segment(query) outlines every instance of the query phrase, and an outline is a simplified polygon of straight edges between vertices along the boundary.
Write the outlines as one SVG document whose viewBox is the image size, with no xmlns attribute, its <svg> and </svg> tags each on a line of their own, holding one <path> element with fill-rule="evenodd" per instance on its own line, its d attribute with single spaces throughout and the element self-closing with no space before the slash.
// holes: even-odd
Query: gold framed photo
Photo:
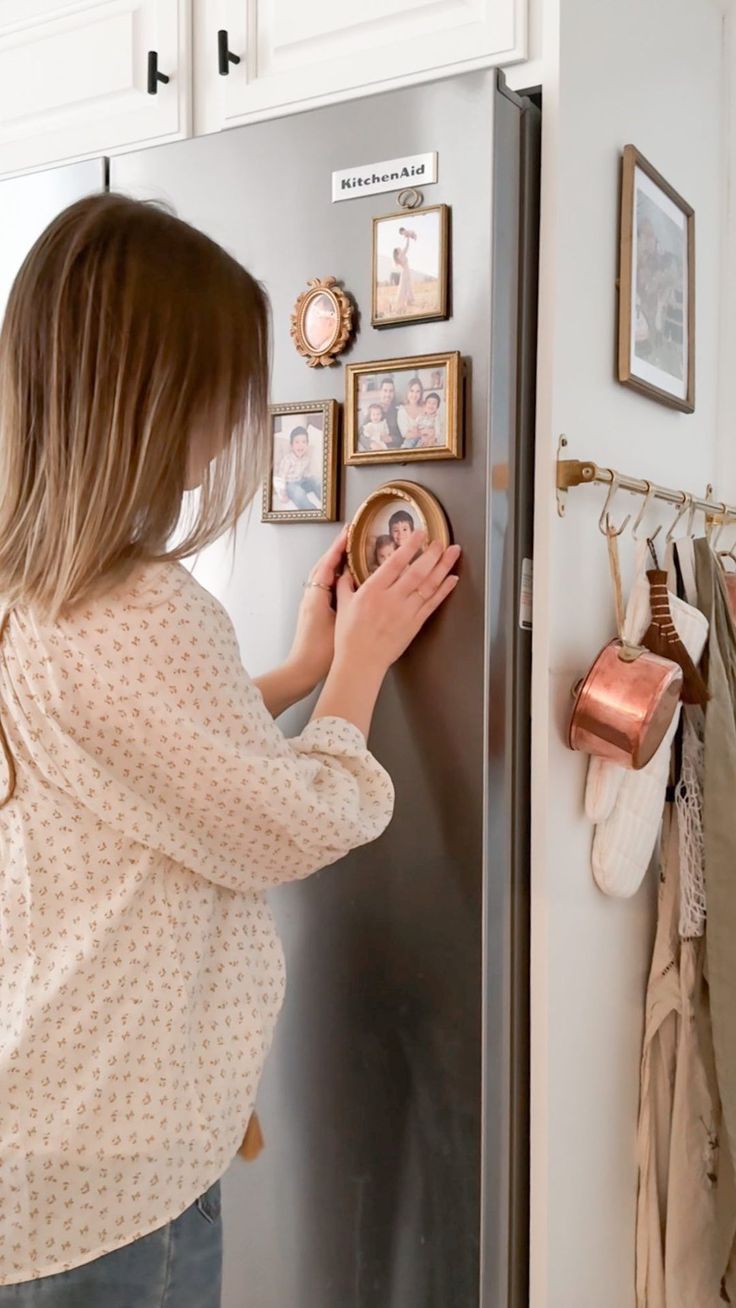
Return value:
<svg viewBox="0 0 736 1308">
<path fill-rule="evenodd" d="M 377 327 L 448 318 L 449 245 L 449 206 L 443 205 L 391 214 L 373 218 L 372 293 L 372 326 Z"/>
<path fill-rule="evenodd" d="M 462 458 L 462 405 L 461 360 L 458 352 L 438 354 L 347 365 L 346 371 L 346 442 L 345 463 L 352 464 Z"/>
<path fill-rule="evenodd" d="M 270 406 L 272 441 L 270 473 L 263 486 L 262 521 L 285 523 L 292 522 L 335 522 L 337 505 L 337 439 L 338 407 L 337 400 L 309 401 Z"/>
<path fill-rule="evenodd" d="M 666 405 L 691 414 L 695 406 L 695 254 L 694 211 L 632 144 L 623 150 L 622 167 L 619 279 L 618 376 L 622 383 Z"/>
<path fill-rule="evenodd" d="M 408 539 L 414 530 L 426 530 L 429 544 L 438 539 L 446 548 L 451 542 L 451 533 L 445 513 L 436 497 L 424 487 L 404 480 L 386 483 L 370 494 L 357 511 L 349 528 L 347 557 L 350 570 L 357 585 L 361 584 L 371 575 Z"/>
<path fill-rule="evenodd" d="M 306 358 L 309 367 L 328 366 L 334 363 L 338 355 L 344 351 L 352 334 L 353 320 L 353 306 L 345 292 L 338 286 L 335 278 L 331 276 L 323 279 L 313 279 L 308 282 L 308 289 L 299 296 L 292 312 L 290 332 L 299 353 Z"/>
</svg>

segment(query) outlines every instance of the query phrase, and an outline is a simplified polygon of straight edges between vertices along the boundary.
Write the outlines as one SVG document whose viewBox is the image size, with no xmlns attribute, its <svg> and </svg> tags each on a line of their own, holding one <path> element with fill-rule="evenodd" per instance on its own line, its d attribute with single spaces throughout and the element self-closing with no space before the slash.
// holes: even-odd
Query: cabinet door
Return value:
<svg viewBox="0 0 736 1308">
<path fill-rule="evenodd" d="M 194 0 L 195 48 L 195 131 L 203 132 L 337 100 L 484 66 L 513 63 L 526 57 L 526 0 L 318 0 Z M 218 30 L 227 31 L 229 50 L 240 62 L 227 62 L 227 76 L 218 69 Z"/>
<path fill-rule="evenodd" d="M 135 143 L 178 138 L 190 134 L 190 0 L 57 0 L 0 0 L 0 173 L 7 174 L 88 155 L 112 152 Z M 156 81 L 156 95 L 148 92 L 149 54 L 156 51 L 159 71 L 170 79 L 167 83 Z"/>
</svg>

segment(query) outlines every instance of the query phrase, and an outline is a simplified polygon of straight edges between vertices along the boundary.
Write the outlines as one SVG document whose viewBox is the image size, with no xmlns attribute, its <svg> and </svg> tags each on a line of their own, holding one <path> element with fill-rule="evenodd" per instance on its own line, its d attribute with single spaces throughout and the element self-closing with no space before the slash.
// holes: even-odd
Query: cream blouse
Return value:
<svg viewBox="0 0 736 1308">
<path fill-rule="evenodd" d="M 0 813 L 0 1285 L 25 1281 L 78 1266 L 174 1220 L 226 1170 L 243 1137 L 285 989 L 282 953 L 263 891 L 318 870 L 380 834 L 391 818 L 393 795 L 390 779 L 367 751 L 362 733 L 341 719 L 317 719 L 295 740 L 285 739 L 242 666 L 234 629 L 223 608 L 178 564 L 141 567 L 127 586 L 54 625 L 40 625 L 24 612 L 12 612 L 0 649 L 0 713 L 17 770 L 16 794 Z"/>
</svg>

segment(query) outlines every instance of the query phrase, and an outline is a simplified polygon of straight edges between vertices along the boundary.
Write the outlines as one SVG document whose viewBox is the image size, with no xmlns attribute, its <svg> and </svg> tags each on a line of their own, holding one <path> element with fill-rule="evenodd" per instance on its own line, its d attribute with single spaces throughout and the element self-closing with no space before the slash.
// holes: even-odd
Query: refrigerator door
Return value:
<svg viewBox="0 0 736 1308">
<path fill-rule="evenodd" d="M 107 183 L 107 161 L 102 157 L 11 179 L 0 182 L 0 322 L 3 317 L 8 296 L 15 277 L 27 253 L 45 228 L 64 208 L 87 195 L 105 190 Z"/>
<path fill-rule="evenodd" d="M 159 197 L 226 247 L 266 284 L 273 304 L 274 403 L 344 397 L 343 368 L 309 369 L 289 338 L 290 313 L 308 279 L 336 275 L 358 303 L 359 325 L 354 345 L 339 361 L 367 361 L 459 350 L 465 361 L 465 456 L 461 462 L 425 462 L 344 469 L 340 499 L 345 520 L 382 481 L 406 477 L 436 493 L 463 548 L 461 586 L 387 679 L 370 743 L 397 783 L 396 817 L 383 839 L 301 884 L 283 888 L 272 897 L 287 956 L 288 995 L 258 1099 L 267 1148 L 255 1164 L 236 1160 L 224 1180 L 226 1308 L 496 1308 L 508 1301 L 509 1246 L 520 1251 L 524 1197 L 511 1156 L 517 1069 L 523 1068 L 525 978 L 514 936 L 523 934 L 524 840 L 523 738 L 514 754 L 515 718 L 528 705 L 525 667 L 514 628 L 519 542 L 516 524 L 529 470 L 516 459 L 518 408 L 519 270 L 525 256 L 521 218 L 521 104 L 499 92 L 495 73 L 478 73 L 112 159 L 111 186 L 140 198 Z M 395 194 L 331 203 L 332 170 L 437 150 L 440 181 L 424 191 L 424 203 L 451 205 L 451 317 L 443 322 L 371 328 L 371 219 L 397 210 Z M 326 525 L 262 523 L 256 504 L 240 525 L 235 551 L 219 542 L 197 560 L 194 574 L 225 603 L 236 624 L 245 664 L 254 675 L 280 662 L 288 651 L 304 578 L 338 528 Z M 298 733 L 310 712 L 307 704 L 284 716 L 287 733 Z M 520 1209 L 511 1222 L 509 1193 Z"/>
</svg>

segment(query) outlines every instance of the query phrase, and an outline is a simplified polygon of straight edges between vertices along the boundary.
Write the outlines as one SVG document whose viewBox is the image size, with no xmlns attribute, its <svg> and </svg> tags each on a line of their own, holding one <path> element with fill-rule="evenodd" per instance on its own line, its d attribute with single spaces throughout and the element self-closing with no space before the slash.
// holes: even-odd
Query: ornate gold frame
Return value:
<svg viewBox="0 0 736 1308">
<path fill-rule="evenodd" d="M 271 465 L 263 486 L 261 521 L 266 522 L 289 523 L 322 522 L 335 522 L 337 514 L 337 451 L 338 429 L 338 403 L 335 399 L 324 401 L 310 401 L 270 405 L 269 412 L 271 423 Z M 272 510 L 273 444 L 273 419 L 279 415 L 305 414 L 318 413 L 323 416 L 324 443 L 323 450 L 322 478 L 324 490 L 323 508 L 319 510 Z"/>
<path fill-rule="evenodd" d="M 348 465 L 374 463 L 404 463 L 419 461 L 462 458 L 462 419 L 463 415 L 461 361 L 459 351 L 447 353 L 382 360 L 373 362 L 349 364 L 346 368 L 345 461 Z M 447 444 L 441 447 L 421 450 L 400 448 L 383 451 L 359 451 L 358 446 L 359 435 L 357 417 L 358 380 L 361 374 L 409 372 L 439 367 L 446 368 L 445 402 L 448 422 Z"/>
<path fill-rule="evenodd" d="M 392 500 L 411 504 L 419 512 L 427 531 L 430 543 L 437 538 L 446 548 L 451 542 L 451 535 L 448 521 L 442 506 L 433 494 L 425 487 L 412 482 L 397 480 L 383 485 L 369 495 L 357 510 L 349 527 L 347 553 L 350 571 L 357 585 L 361 585 L 371 574 L 366 559 L 367 530 L 371 514 L 383 504 Z"/>
<path fill-rule="evenodd" d="M 298 351 L 307 361 L 310 367 L 329 366 L 336 361 L 336 356 L 343 352 L 347 345 L 351 335 L 353 326 L 353 306 L 347 295 L 338 285 L 335 277 L 330 276 L 322 279 L 311 279 L 308 283 L 308 289 L 299 296 L 295 304 L 291 317 L 290 333 Z M 304 331 L 305 316 L 311 301 L 324 293 L 334 304 L 336 316 L 336 326 L 333 335 L 320 350 L 316 350 L 309 344 Z"/>
<path fill-rule="evenodd" d="M 371 320 L 373 326 L 379 329 L 390 326 L 447 319 L 449 315 L 449 248 L 450 210 L 448 205 L 441 204 L 424 208 L 404 209 L 398 212 L 373 217 L 371 288 L 372 309 Z M 377 252 L 378 230 L 381 223 L 401 218 L 410 221 L 432 212 L 438 212 L 440 216 L 440 264 L 439 271 L 440 293 L 440 308 L 437 312 L 427 313 L 404 314 L 377 318 Z"/>
<path fill-rule="evenodd" d="M 621 213 L 620 217 L 618 349 L 617 353 L 618 381 L 666 405 L 687 413 L 693 413 L 695 406 L 695 251 L 694 210 L 632 144 L 623 149 L 621 168 Z M 687 226 L 686 236 L 688 293 L 687 316 L 683 326 L 687 331 L 687 384 L 685 397 L 681 398 L 632 373 L 631 358 L 631 342 L 632 294 L 634 282 L 633 251 L 635 185 L 635 172 L 637 167 L 666 195 L 685 217 Z"/>
</svg>

